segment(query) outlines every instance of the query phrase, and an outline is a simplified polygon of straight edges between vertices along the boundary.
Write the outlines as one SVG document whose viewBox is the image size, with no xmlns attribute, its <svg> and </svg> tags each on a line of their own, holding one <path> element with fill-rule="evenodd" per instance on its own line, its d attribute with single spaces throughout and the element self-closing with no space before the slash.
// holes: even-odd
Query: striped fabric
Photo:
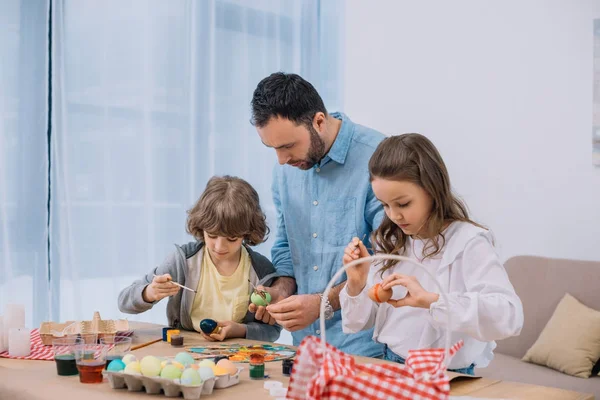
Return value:
<svg viewBox="0 0 600 400">
<path fill-rule="evenodd" d="M 30 355 L 25 357 L 14 357 L 9 355 L 8 351 L 2 352 L 0 354 L 0 358 L 20 359 L 31 360 L 38 360 L 53 361 L 54 359 L 53 349 L 51 345 L 45 346 L 42 342 L 40 334 L 38 329 L 33 329 L 30 334 L 31 342 L 31 348 Z M 124 331 L 122 332 L 117 332 L 117 336 L 132 336 L 134 331 Z M 108 347 L 112 349 L 112 346 Z"/>
<path fill-rule="evenodd" d="M 295 400 L 349 400 L 372 399 L 440 400 L 449 398 L 450 386 L 444 363 L 444 349 L 426 349 L 410 351 L 405 364 L 372 364 L 360 365 L 355 362 L 353 357 L 347 355 L 327 343 L 327 354 L 322 353 L 320 339 L 313 336 L 306 337 L 299 347 L 290 380 L 287 398 Z M 450 354 L 454 355 L 463 345 L 462 341 L 451 347 Z"/>
<path fill-rule="evenodd" d="M 5 358 L 17 359 L 36 360 L 44 360 L 51 361 L 54 359 L 53 350 L 52 346 L 47 346 L 43 345 L 38 329 L 33 329 L 31 332 L 31 351 L 29 356 L 23 357 L 17 357 L 9 356 L 8 351 L 0 353 L 0 357 Z"/>
</svg>

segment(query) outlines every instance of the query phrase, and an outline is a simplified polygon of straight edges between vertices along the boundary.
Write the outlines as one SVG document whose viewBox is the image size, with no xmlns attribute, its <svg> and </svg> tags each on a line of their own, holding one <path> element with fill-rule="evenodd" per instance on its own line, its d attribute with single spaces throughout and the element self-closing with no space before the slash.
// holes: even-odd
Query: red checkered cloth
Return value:
<svg viewBox="0 0 600 400">
<path fill-rule="evenodd" d="M 53 350 L 52 346 L 45 346 L 42 342 L 38 329 L 33 329 L 30 334 L 31 342 L 31 348 L 30 355 L 25 357 L 15 357 L 9 355 L 8 351 L 2 352 L 0 353 L 0 357 L 5 358 L 17 359 L 36 360 L 43 360 L 50 361 L 54 360 Z"/>
<path fill-rule="evenodd" d="M 410 351 L 405 364 L 372 364 L 360 365 L 355 362 L 354 358 L 327 344 L 327 354 L 323 355 L 320 339 L 309 335 L 299 346 L 290 379 L 287 399 L 300 400 L 353 400 L 376 399 L 435 400 L 448 399 L 450 390 L 449 378 L 444 365 L 444 349 L 426 349 Z M 450 355 L 454 355 L 464 344 L 460 341 L 450 349 Z"/>
</svg>

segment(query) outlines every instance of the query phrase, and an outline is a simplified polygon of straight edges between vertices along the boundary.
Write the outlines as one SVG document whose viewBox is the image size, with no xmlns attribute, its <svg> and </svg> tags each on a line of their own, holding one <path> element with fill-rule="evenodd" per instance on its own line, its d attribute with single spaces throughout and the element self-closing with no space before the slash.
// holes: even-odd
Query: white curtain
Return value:
<svg viewBox="0 0 600 400">
<path fill-rule="evenodd" d="M 118 313 L 117 297 L 120 290 L 158 264 L 174 249 L 173 243 L 185 243 L 193 239 L 185 233 L 186 213 L 201 193 L 209 176 L 230 174 L 245 178 L 258 190 L 271 227 L 275 226 L 270 191 L 272 165 L 276 162 L 274 151 L 264 147 L 249 122 L 251 94 L 259 80 L 276 71 L 297 72 L 316 85 L 330 109 L 338 109 L 342 97 L 339 54 L 341 1 L 295 0 L 186 0 L 85 0 L 58 0 L 52 2 L 52 99 L 50 252 L 51 316 L 55 320 L 90 318 L 96 309 L 105 318 L 123 317 L 165 323 L 165 302 L 137 318 Z M 270 241 L 257 250 L 270 257 Z"/>
<path fill-rule="evenodd" d="M 20 303 L 26 305 L 26 325 L 33 328 L 40 321 L 48 318 L 48 234 L 48 75 L 47 71 L 48 27 L 48 2 L 44 0 L 2 0 L 0 7 L 0 315 L 7 303 Z"/>
</svg>

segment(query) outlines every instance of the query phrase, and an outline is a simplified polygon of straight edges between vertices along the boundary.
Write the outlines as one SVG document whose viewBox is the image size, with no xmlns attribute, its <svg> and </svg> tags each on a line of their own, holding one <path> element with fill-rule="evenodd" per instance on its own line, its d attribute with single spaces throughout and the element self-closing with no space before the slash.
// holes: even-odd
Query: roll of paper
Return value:
<svg viewBox="0 0 600 400">
<path fill-rule="evenodd" d="M 24 357 L 29 355 L 31 346 L 30 334 L 30 330 L 25 328 L 11 328 L 9 331 L 8 347 L 9 355 L 15 357 Z"/>
</svg>

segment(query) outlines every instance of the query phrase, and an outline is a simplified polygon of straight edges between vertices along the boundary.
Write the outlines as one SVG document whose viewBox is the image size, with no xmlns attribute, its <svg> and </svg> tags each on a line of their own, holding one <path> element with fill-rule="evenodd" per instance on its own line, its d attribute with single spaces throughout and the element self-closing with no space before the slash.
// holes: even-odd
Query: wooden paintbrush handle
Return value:
<svg viewBox="0 0 600 400">
<path fill-rule="evenodd" d="M 162 338 L 160 338 L 148 342 L 137 345 L 131 347 L 131 351 L 135 350 L 151 345 L 160 341 L 162 341 Z"/>
</svg>

